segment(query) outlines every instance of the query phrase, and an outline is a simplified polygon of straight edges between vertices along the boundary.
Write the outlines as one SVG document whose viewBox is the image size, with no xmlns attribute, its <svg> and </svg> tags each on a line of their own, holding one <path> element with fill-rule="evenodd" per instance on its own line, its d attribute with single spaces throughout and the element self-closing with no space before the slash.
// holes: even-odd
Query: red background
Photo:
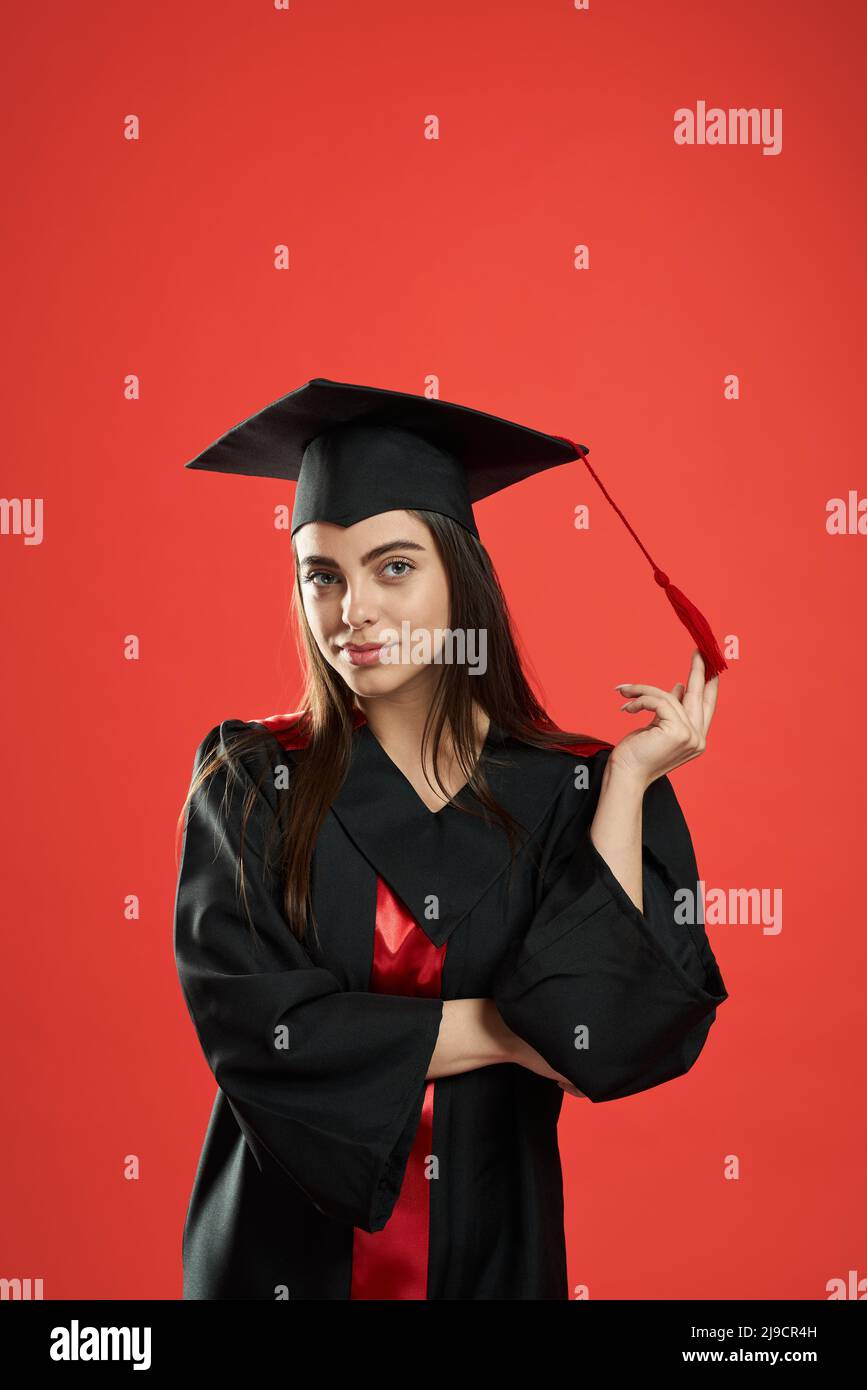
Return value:
<svg viewBox="0 0 867 1390">
<path fill-rule="evenodd" d="M 864 1147 L 863 689 L 867 536 L 828 536 L 826 501 L 867 485 L 863 461 L 864 7 L 839 1 L 601 3 L 447 0 L 433 8 L 402 3 L 156 3 L 132 8 L 93 0 L 6 13 L 0 91 L 5 152 L 5 496 L 45 498 L 44 543 L 2 535 L 6 894 L 1 1275 L 44 1279 L 45 1298 L 179 1298 L 182 1223 L 214 1087 L 181 996 L 172 956 L 174 829 L 198 741 L 220 718 L 257 718 L 297 704 L 297 670 L 287 616 L 291 569 L 288 535 L 273 529 L 273 506 L 292 499 L 288 485 L 184 471 L 182 464 L 228 427 L 315 375 L 420 392 L 432 372 L 444 397 L 577 440 L 659 564 L 707 615 L 720 642 L 736 637 L 705 756 L 672 774 L 708 887 L 783 889 L 783 931 L 772 937 L 750 922 L 708 928 L 731 996 L 689 1076 L 614 1105 L 565 1098 L 561 1127 L 571 1281 L 597 1298 L 825 1298 L 828 1279 L 867 1272 L 861 1175 Z M 691 646 L 638 549 L 579 463 L 481 503 L 477 515 L 545 698 L 559 722 L 614 741 L 648 717 L 620 713 L 615 681 L 685 681 Z M 697 103 L 783 108 L 783 149 L 674 145 L 673 112 Z M 572 528 L 577 503 L 591 504 L 590 532 Z M 590 246 L 590 271 L 572 269 L 575 244 Z M 126 374 L 140 375 L 141 400 L 124 400 Z M 725 374 L 740 376 L 740 400 L 723 399 Z M 140 895 L 141 920 L 124 919 L 125 895 Z M 286 242 L 291 269 L 273 269 L 273 247 Z M 140 1156 L 140 1181 L 123 1178 L 125 1155 Z M 141 117 L 141 140 L 122 138 L 128 114 Z M 123 659 L 129 633 L 141 638 L 140 660 Z M 423 139 L 423 120 L 438 115 L 440 140 Z M 728 1154 L 741 1161 L 738 1181 L 723 1177 Z"/>
</svg>

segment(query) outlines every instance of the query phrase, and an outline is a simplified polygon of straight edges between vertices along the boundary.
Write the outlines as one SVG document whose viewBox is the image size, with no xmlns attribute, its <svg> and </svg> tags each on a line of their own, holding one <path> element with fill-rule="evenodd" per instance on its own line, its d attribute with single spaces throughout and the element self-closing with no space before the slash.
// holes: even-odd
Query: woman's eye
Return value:
<svg viewBox="0 0 867 1390">
<path fill-rule="evenodd" d="M 397 559 L 387 563 L 383 568 L 383 573 L 389 570 L 394 570 L 396 566 L 400 572 L 394 573 L 389 577 L 401 578 L 415 567 L 409 561 L 401 559 Z"/>
<path fill-rule="evenodd" d="M 313 583 L 315 587 L 331 587 L 331 580 L 336 582 L 337 576 L 329 572 L 323 571 L 312 571 L 306 575 L 306 582 Z M 327 581 L 321 585 L 317 583 L 318 580 Z"/>
</svg>

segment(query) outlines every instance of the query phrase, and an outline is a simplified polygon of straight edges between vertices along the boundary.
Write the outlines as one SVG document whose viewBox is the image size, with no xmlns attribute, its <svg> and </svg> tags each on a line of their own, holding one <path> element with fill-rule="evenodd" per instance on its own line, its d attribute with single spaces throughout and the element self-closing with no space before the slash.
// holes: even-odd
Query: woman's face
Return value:
<svg viewBox="0 0 867 1390">
<path fill-rule="evenodd" d="M 442 635 L 449 625 L 448 577 L 432 534 L 424 523 L 401 509 L 374 515 L 346 528 L 332 523 L 308 523 L 297 532 L 295 543 L 304 613 L 316 643 L 324 658 L 356 694 L 363 697 L 380 696 L 431 681 L 434 674 L 433 662 L 442 645 Z"/>
</svg>

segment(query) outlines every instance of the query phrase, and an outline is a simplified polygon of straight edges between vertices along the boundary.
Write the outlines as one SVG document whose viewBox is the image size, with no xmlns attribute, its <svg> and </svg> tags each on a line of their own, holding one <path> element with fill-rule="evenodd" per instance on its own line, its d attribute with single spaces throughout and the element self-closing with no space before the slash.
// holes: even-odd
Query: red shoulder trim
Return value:
<svg viewBox="0 0 867 1390">
<path fill-rule="evenodd" d="M 591 756 L 601 750 L 613 748 L 614 745 L 606 741 L 588 739 L 571 744 L 564 743 L 547 745 L 553 751 L 559 751 L 582 756 Z M 538 724 L 539 732 L 557 732 L 557 728 L 552 728 L 551 725 Z"/>
<path fill-rule="evenodd" d="M 582 756 L 591 756 L 603 749 L 613 748 L 613 744 L 603 741 L 586 740 L 586 741 L 573 744 L 553 744 L 547 746 L 553 751 L 559 751 Z"/>
<path fill-rule="evenodd" d="M 310 740 L 310 732 L 306 722 L 306 711 L 298 710 L 256 719 L 257 723 L 261 724 L 271 732 L 286 751 L 293 751 L 307 747 Z M 352 722 L 354 728 L 367 721 L 360 710 L 352 710 Z"/>
</svg>

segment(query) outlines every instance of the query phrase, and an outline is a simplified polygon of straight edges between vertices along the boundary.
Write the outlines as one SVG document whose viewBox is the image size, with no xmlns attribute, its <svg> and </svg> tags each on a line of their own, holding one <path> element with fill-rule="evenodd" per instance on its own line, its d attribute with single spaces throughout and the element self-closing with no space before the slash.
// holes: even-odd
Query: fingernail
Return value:
<svg viewBox="0 0 867 1390">
<path fill-rule="evenodd" d="M 619 684 L 612 687 L 619 690 L 623 688 L 629 688 L 632 684 L 627 682 L 623 682 Z"/>
</svg>

